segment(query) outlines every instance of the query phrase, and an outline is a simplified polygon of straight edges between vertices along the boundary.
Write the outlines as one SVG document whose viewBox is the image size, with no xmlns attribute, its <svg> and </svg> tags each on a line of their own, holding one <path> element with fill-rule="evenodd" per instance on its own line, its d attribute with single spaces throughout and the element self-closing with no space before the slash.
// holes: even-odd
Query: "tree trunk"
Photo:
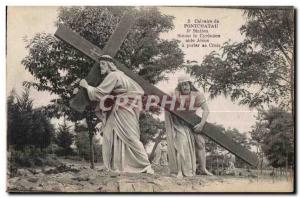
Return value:
<svg viewBox="0 0 300 198">
<path fill-rule="evenodd" d="M 94 163 L 94 153 L 93 138 L 93 133 L 90 129 L 89 132 L 89 137 L 90 151 L 90 168 L 93 169 L 95 168 Z"/>
<path fill-rule="evenodd" d="M 287 181 L 288 179 L 288 157 L 286 157 L 285 164 L 285 173 L 287 177 Z"/>
<path fill-rule="evenodd" d="M 224 173 L 224 165 L 225 159 L 225 155 L 223 155 L 222 164 L 221 163 L 222 171 L 222 176 Z"/>
<path fill-rule="evenodd" d="M 90 112 L 86 118 L 86 122 L 88 130 L 89 135 L 89 139 L 90 155 L 90 168 L 93 169 L 95 168 L 94 161 L 94 150 L 93 141 L 95 126 L 97 124 L 93 123 L 93 116 L 90 116 L 94 113 L 92 111 L 92 113 Z"/>
<path fill-rule="evenodd" d="M 290 76 L 291 84 L 291 96 L 292 110 L 293 118 L 296 118 L 295 117 L 295 112 L 294 97 L 294 82 L 295 84 L 294 79 L 294 62 L 295 64 L 294 57 L 294 48 L 293 50 L 292 57 L 291 72 Z M 294 128 L 293 130 L 293 139 L 294 137 Z M 296 120 L 294 119 L 294 123 Z"/>
<path fill-rule="evenodd" d="M 155 144 L 154 144 L 153 148 L 149 157 L 149 160 L 151 163 L 154 157 L 155 151 L 158 145 L 162 139 L 161 137 L 163 133 L 163 131 L 161 131 L 158 136 L 155 140 Z"/>
<path fill-rule="evenodd" d="M 217 169 L 217 175 L 219 175 L 219 164 L 218 155 L 217 158 L 217 162 L 216 160 L 217 166 L 216 171 Z"/>
</svg>

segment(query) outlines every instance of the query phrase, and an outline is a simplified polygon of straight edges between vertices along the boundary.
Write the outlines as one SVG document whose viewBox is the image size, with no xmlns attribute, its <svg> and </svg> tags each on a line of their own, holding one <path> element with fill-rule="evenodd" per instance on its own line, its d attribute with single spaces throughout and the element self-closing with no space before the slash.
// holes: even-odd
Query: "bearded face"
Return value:
<svg viewBox="0 0 300 198">
<path fill-rule="evenodd" d="M 100 61 L 100 67 L 102 76 L 103 75 L 108 73 L 109 71 L 109 67 L 107 61 Z"/>
<path fill-rule="evenodd" d="M 181 89 L 181 94 L 186 95 L 190 94 L 191 90 L 191 87 L 189 82 L 187 81 L 183 82 L 180 83 Z"/>
</svg>

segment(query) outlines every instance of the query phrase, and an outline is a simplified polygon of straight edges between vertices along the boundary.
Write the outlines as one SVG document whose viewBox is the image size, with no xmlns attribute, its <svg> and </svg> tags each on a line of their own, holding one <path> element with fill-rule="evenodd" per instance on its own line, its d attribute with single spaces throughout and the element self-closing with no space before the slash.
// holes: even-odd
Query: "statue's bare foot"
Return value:
<svg viewBox="0 0 300 198">
<path fill-rule="evenodd" d="M 179 172 L 176 177 L 178 178 L 176 179 L 182 179 L 183 177 L 183 176 L 182 172 Z"/>
<path fill-rule="evenodd" d="M 171 177 L 177 177 L 177 175 L 173 173 L 172 172 Z"/>
<path fill-rule="evenodd" d="M 203 170 L 204 175 L 213 176 L 212 172 L 211 174 L 206 168 L 205 170 Z"/>
<path fill-rule="evenodd" d="M 154 175 L 154 171 L 151 167 L 147 169 L 146 173 L 153 175 Z"/>
<path fill-rule="evenodd" d="M 116 177 L 120 176 L 120 174 L 121 172 L 117 170 L 115 171 L 110 171 L 109 174 L 111 177 Z"/>
</svg>

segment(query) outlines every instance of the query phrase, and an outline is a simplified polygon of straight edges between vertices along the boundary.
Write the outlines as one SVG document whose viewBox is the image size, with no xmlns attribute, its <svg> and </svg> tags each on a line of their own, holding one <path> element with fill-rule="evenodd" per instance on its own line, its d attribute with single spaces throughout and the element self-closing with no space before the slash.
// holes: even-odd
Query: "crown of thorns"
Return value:
<svg viewBox="0 0 300 198">
<path fill-rule="evenodd" d="M 114 63 L 115 63 L 112 57 L 108 55 L 103 55 L 99 57 L 98 60 L 99 62 L 105 60 L 103 61 L 108 61 Z"/>
</svg>

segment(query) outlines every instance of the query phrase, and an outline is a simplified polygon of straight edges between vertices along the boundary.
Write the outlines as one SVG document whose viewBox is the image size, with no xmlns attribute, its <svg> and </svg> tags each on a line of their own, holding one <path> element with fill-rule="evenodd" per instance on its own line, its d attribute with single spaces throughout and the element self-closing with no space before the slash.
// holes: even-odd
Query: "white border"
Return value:
<svg viewBox="0 0 300 198">
<path fill-rule="evenodd" d="M 182 1 L 178 0 L 153 0 L 146 2 L 135 0 L 120 0 L 116 1 L 108 0 L 87 0 L 83 1 L 79 0 L 50 0 L 41 2 L 37 0 L 27 0 L 26 2 L 21 0 L 2 0 L 0 3 L 0 25 L 0 61 L 1 65 L 0 78 L 2 82 L 0 85 L 0 104 L 2 108 L 0 116 L 1 141 L 0 146 L 0 157 L 1 161 L 0 166 L 0 193 L 1 197 L 8 197 L 8 193 L 6 193 L 6 107 L 6 75 L 5 44 L 6 46 L 5 36 L 6 28 L 4 28 L 6 23 L 6 19 L 5 15 L 6 11 L 6 6 L 26 5 L 30 6 L 35 5 L 45 5 L 43 6 L 52 5 L 155 5 L 172 5 L 185 6 L 189 5 L 200 6 L 268 6 L 294 6 L 299 9 L 299 1 L 293 0 L 253 0 L 249 1 L 233 0 L 228 0 L 224 1 L 218 0 L 213 1 L 211 0 L 198 1 L 192 0 L 186 0 Z M 36 195 L 36 197 L 48 196 L 52 195 Z M 106 197 L 107 195 L 100 194 L 96 196 Z M 61 197 L 66 195 L 55 195 L 55 197 Z M 156 197 L 160 197 L 163 195 L 150 195 Z M 297 159 L 299 159 L 299 153 L 297 149 Z M 299 59 L 299 49 L 297 51 L 297 56 Z M 297 142 L 299 142 L 299 133 L 297 136 Z M 198 195 L 202 197 L 207 195 L 202 194 Z M 256 197 L 264 197 L 264 195 L 260 195 Z M 297 22 L 297 26 L 299 26 L 299 19 Z M 79 195 L 80 198 L 86 195 Z M 297 83 L 297 87 L 299 87 L 299 83 Z M 297 99 L 298 105 L 299 103 L 299 99 Z M 238 197 L 244 196 L 243 194 Z M 299 173 L 299 171 L 298 166 L 297 169 Z M 185 194 L 180 196 L 186 196 Z M 299 121 L 299 116 L 297 122 Z M 300 146 L 298 144 L 297 148 Z M 214 197 L 218 195 L 213 195 Z"/>
</svg>

